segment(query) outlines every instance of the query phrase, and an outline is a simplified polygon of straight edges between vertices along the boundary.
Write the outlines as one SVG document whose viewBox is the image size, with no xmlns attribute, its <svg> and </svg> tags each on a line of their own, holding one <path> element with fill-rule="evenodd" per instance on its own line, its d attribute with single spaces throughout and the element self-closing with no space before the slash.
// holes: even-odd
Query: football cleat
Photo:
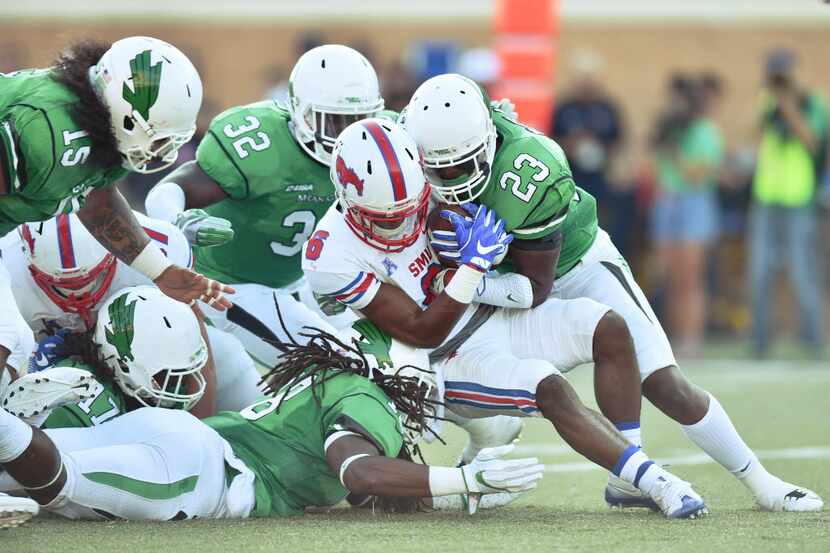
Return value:
<svg viewBox="0 0 830 553">
<path fill-rule="evenodd" d="M 612 474 L 611 474 L 605 489 L 605 500 L 608 505 L 613 508 L 647 508 L 658 512 L 660 509 L 653 499 L 631 484 Z"/>
<path fill-rule="evenodd" d="M 808 489 L 799 487 L 775 478 L 775 484 L 769 488 L 769 492 L 755 496 L 756 501 L 763 510 L 782 512 L 809 512 L 822 510 L 823 505 L 823 501 L 818 494 Z"/>
<path fill-rule="evenodd" d="M 698 518 L 709 513 L 702 498 L 694 491 L 689 483 L 679 479 L 668 480 L 660 478 L 653 488 L 652 497 L 666 517 L 671 519 L 688 518 Z"/>
<path fill-rule="evenodd" d="M 39 510 L 38 504 L 34 501 L 28 498 L 14 497 L 0 493 L 0 529 L 19 526 L 38 514 Z"/>
<path fill-rule="evenodd" d="M 44 371 L 28 374 L 14 381 L 0 401 L 0 405 L 10 413 L 22 419 L 29 419 L 40 416 L 56 408 L 69 403 L 77 403 L 93 396 L 96 383 L 93 376 L 90 372 L 72 367 L 54 367 Z"/>
</svg>

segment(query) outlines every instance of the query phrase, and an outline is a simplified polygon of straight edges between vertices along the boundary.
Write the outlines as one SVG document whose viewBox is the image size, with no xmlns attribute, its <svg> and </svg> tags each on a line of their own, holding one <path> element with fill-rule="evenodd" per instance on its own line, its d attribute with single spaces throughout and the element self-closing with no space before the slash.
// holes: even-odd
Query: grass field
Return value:
<svg viewBox="0 0 830 553">
<path fill-rule="evenodd" d="M 709 504 L 711 515 L 703 520 L 671 521 L 642 510 L 620 512 L 608 509 L 601 498 L 606 476 L 566 448 L 546 421 L 529 421 L 521 442 L 522 453 L 537 455 L 550 469 L 539 489 L 506 508 L 469 517 L 451 513 L 392 516 L 339 509 L 298 518 L 238 521 L 197 521 L 159 524 L 133 523 L 78 523 L 59 520 L 39 520 L 17 529 L 0 532 L 0 553 L 128 553 L 148 551 L 163 553 L 356 551 L 362 553 L 423 551 L 432 553 L 464 551 L 623 552 L 830 552 L 830 512 L 801 515 L 758 512 L 745 488 L 688 442 L 680 429 L 647 404 L 643 416 L 645 449 L 654 457 L 671 465 L 674 472 L 692 482 Z M 695 381 L 717 395 L 744 436 L 772 472 L 830 498 L 830 366 L 805 363 L 726 361 L 700 361 L 683 365 Z M 464 444 L 461 433 L 451 428 L 447 433 L 450 446 L 430 446 L 426 458 L 433 463 L 451 463 Z M 581 368 L 570 375 L 584 399 L 592 403 L 590 370 Z"/>
</svg>

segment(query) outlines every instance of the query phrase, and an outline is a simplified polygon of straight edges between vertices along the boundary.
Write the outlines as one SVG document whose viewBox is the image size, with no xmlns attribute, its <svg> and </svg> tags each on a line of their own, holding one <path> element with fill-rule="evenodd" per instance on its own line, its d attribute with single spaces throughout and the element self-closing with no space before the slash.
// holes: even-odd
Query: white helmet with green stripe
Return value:
<svg viewBox="0 0 830 553">
<path fill-rule="evenodd" d="M 196 118 L 202 102 L 202 84 L 198 72 L 186 55 L 170 44 L 154 38 L 137 36 L 116 41 L 96 65 L 89 70 L 90 81 L 110 111 L 111 121 L 120 152 L 125 157 L 124 166 L 132 171 L 143 173 L 153 173 L 167 168 L 176 161 L 179 148 L 191 139 L 196 129 Z"/>
<path fill-rule="evenodd" d="M 154 286 L 137 286 L 124 289 L 107 300 L 100 309 L 93 339 L 103 362 L 113 371 L 114 379 L 124 393 L 146 406 L 189 409 L 201 399 L 206 387 L 206 381 L 201 372 L 208 359 L 208 349 L 196 317 L 190 307 L 167 296 Z"/>
</svg>

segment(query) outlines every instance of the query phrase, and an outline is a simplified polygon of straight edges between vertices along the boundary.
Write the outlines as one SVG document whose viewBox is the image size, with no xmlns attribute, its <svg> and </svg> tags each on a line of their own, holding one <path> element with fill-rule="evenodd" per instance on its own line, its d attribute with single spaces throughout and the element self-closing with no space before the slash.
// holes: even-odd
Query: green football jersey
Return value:
<svg viewBox="0 0 830 553">
<path fill-rule="evenodd" d="M 7 177 L 8 192 L 0 197 L 0 237 L 22 223 L 46 220 L 56 215 L 76 211 L 83 205 L 85 198 L 92 190 L 106 186 L 125 176 L 129 172 L 120 166 L 104 170 L 88 162 L 92 146 L 86 133 L 73 122 L 68 109 L 79 99 L 65 87 L 51 79 L 49 69 L 35 69 L 0 75 L 0 164 Z"/>
<path fill-rule="evenodd" d="M 239 413 L 225 412 L 204 421 L 228 441 L 235 453 L 255 474 L 255 506 L 252 516 L 268 516 L 301 514 L 306 506 L 331 506 L 345 498 L 348 492 L 340 483 L 339 475 L 332 471 L 325 459 L 324 442 L 331 433 L 345 429 L 356 432 L 373 442 L 384 455 L 396 458 L 403 445 L 403 430 L 400 418 L 393 404 L 377 385 L 366 378 L 349 373 L 341 373 L 316 386 L 316 395 L 311 391 L 311 376 L 274 397 L 255 404 Z"/>
<path fill-rule="evenodd" d="M 556 142 L 535 130 L 513 121 L 497 110 L 491 110 L 500 143 L 495 155 L 490 180 L 484 192 L 477 201 L 495 210 L 505 222 L 505 229 L 519 239 L 529 240 L 541 238 L 559 230 L 563 233 L 563 241 L 555 275 L 561 276 L 575 266 L 593 243 L 597 233 L 596 200 L 575 184 L 564 152 Z M 498 267 L 501 272 L 512 271 L 509 257 Z"/>
<path fill-rule="evenodd" d="M 129 411 L 128 398 L 112 380 L 97 378 L 94 384 L 93 396 L 81 402 L 65 405 L 53 410 L 41 427 L 45 429 L 88 427 L 95 426 L 106 422 Z M 70 366 L 87 371 L 94 374 L 94 369 L 82 363 L 70 360 L 63 360 L 55 364 L 55 366 Z"/>
<path fill-rule="evenodd" d="M 230 220 L 235 230 L 235 238 L 229 244 L 198 250 L 196 258 L 196 269 L 207 276 L 228 283 L 258 283 L 274 288 L 286 287 L 301 278 L 300 257 L 302 246 L 334 199 L 334 189 L 329 177 L 329 168 L 316 161 L 301 148 L 291 132 L 289 112 L 272 100 L 229 109 L 215 118 L 197 150 L 197 164 L 228 194 L 228 198 L 206 208 L 208 214 Z"/>
</svg>

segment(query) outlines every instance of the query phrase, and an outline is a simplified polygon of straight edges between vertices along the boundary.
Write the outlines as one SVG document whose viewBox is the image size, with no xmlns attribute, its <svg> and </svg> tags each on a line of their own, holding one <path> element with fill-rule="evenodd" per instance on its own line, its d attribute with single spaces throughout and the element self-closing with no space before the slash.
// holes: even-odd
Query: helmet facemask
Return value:
<svg viewBox="0 0 830 553">
<path fill-rule="evenodd" d="M 192 138 L 196 130 L 195 124 L 188 132 L 168 134 L 164 136 L 158 135 L 150 125 L 137 111 L 133 111 L 132 118 L 125 116 L 121 132 L 128 137 L 135 137 L 137 144 L 125 147 L 121 152 L 124 157 L 124 164 L 126 168 L 132 171 L 144 174 L 150 174 L 165 170 L 176 162 L 180 148 Z M 133 140 L 119 140 L 119 149 L 124 142 L 133 142 Z M 140 144 L 150 144 L 145 147 Z"/>
<path fill-rule="evenodd" d="M 188 367 L 162 369 L 154 373 L 148 382 L 145 378 L 133 379 L 130 375 L 130 364 L 119 359 L 118 363 L 122 374 L 117 376 L 116 380 L 123 391 L 144 406 L 189 410 L 200 400 L 206 390 L 206 380 L 201 371 L 207 361 L 207 350 L 205 346 L 197 354 L 195 363 Z"/>
<path fill-rule="evenodd" d="M 355 234 L 362 240 L 377 249 L 386 252 L 398 252 L 415 243 L 426 227 L 430 194 L 430 188 L 427 183 L 419 197 L 403 200 L 399 204 L 384 211 L 372 209 L 349 202 L 345 197 L 339 199 L 344 211 L 346 222 Z"/>
<path fill-rule="evenodd" d="M 116 273 L 117 265 L 115 257 L 111 254 L 107 254 L 101 262 L 89 271 L 80 274 L 63 277 L 44 272 L 35 265 L 30 263 L 29 269 L 34 281 L 53 303 L 66 312 L 75 313 L 81 316 L 88 328 L 95 322 L 92 312 L 108 292 Z"/>
<path fill-rule="evenodd" d="M 432 187 L 437 198 L 449 204 L 461 204 L 471 202 L 480 196 L 486 188 L 491 174 L 492 157 L 489 153 L 488 142 L 483 142 L 480 147 L 459 158 L 453 159 L 424 159 L 425 174 Z"/>
<path fill-rule="evenodd" d="M 302 108 L 298 97 L 292 96 L 289 101 L 293 111 L 302 109 L 301 119 L 302 123 L 298 126 L 297 117 L 294 118 L 295 136 L 303 149 L 315 159 L 327 165 L 331 164 L 331 157 L 335 142 L 340 133 L 351 124 L 358 121 L 376 116 L 383 107 L 383 102 L 367 107 L 363 106 L 350 111 L 336 110 L 328 107 L 309 104 Z"/>
</svg>

